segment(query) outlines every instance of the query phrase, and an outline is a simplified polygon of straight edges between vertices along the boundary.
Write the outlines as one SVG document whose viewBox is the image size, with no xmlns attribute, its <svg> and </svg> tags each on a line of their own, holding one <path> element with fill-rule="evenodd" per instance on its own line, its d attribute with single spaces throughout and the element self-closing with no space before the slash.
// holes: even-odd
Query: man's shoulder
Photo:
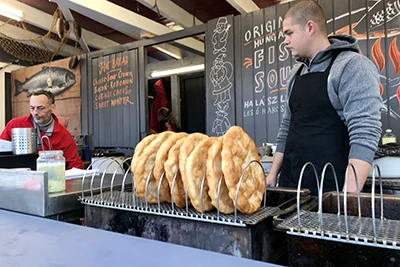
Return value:
<svg viewBox="0 0 400 267">
<path fill-rule="evenodd" d="M 67 147 L 74 143 L 75 143 L 73 138 L 70 132 L 61 125 L 55 125 L 55 129 L 54 129 L 53 133 L 50 138 L 58 150 L 59 149 L 63 150 Z"/>
<path fill-rule="evenodd" d="M 72 136 L 70 132 L 62 125 L 57 121 L 56 124 L 57 122 L 57 126 L 58 132 L 64 136 L 68 136 L 70 137 Z"/>
<path fill-rule="evenodd" d="M 30 126 L 32 127 L 31 123 L 29 119 L 29 115 L 27 116 L 17 117 L 10 120 L 7 124 L 7 126 Z"/>
<path fill-rule="evenodd" d="M 54 115 L 53 118 L 54 118 L 55 128 L 54 126 L 55 131 L 59 132 L 60 134 L 67 135 L 71 136 L 70 132 L 60 123 L 58 117 Z"/>
<path fill-rule="evenodd" d="M 342 50 L 335 61 L 335 63 L 337 63 L 343 61 L 347 62 L 347 63 L 351 61 L 351 62 L 355 62 L 360 63 L 365 62 L 372 63 L 372 61 L 368 58 L 360 53 L 350 50 L 344 50 L 343 52 Z"/>
<path fill-rule="evenodd" d="M 376 65 L 367 57 L 361 54 L 354 51 L 342 51 L 338 56 L 334 63 L 333 69 L 344 71 L 345 70 L 350 72 L 354 71 L 356 73 L 351 73 L 351 75 L 360 74 L 365 74 L 369 75 L 372 74 L 376 74 L 377 70 Z M 366 71 L 369 73 L 362 73 L 362 71 Z"/>
<path fill-rule="evenodd" d="M 367 75 L 374 74 L 377 70 L 375 65 L 371 60 L 360 53 L 352 50 L 339 50 L 335 52 L 338 52 L 337 56 L 332 64 L 331 70 L 330 72 L 331 76 L 335 77 L 339 77 L 343 78 L 346 77 L 350 78 L 355 75 L 360 75 L 364 76 L 366 70 Z"/>
</svg>

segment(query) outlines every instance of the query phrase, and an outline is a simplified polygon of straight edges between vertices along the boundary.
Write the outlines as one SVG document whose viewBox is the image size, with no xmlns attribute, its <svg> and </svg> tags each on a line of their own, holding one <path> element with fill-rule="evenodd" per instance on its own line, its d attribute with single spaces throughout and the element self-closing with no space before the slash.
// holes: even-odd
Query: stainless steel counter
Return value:
<svg viewBox="0 0 400 267">
<path fill-rule="evenodd" d="M 122 266 L 152 266 L 177 267 L 182 266 L 201 267 L 205 266 L 232 267 L 272 267 L 277 265 L 240 258 L 207 251 L 140 238 L 86 227 L 79 226 L 31 216 L 0 210 L 0 245 L 2 249 L 0 255 L 0 266 L 16 267 L 21 266 L 61 267 L 74 266 L 95 266 L 99 267 Z"/>
<path fill-rule="evenodd" d="M 82 193 L 82 178 L 79 178 L 66 181 L 66 191 L 61 193 L 48 194 L 48 185 L 47 172 L 31 171 L 20 170 L 0 169 L 0 209 L 10 210 L 43 217 L 48 217 L 84 208 L 78 199 Z M 92 190 L 93 194 L 98 194 L 102 175 L 93 178 Z M 105 174 L 103 182 L 103 191 L 109 191 L 111 181 L 113 174 Z M 84 182 L 84 195 L 90 195 L 90 185 L 92 176 L 87 176 Z M 120 187 L 123 180 L 123 175 L 116 174 L 114 182 L 114 186 Z M 132 184 L 131 175 L 126 180 L 126 185 Z"/>
</svg>

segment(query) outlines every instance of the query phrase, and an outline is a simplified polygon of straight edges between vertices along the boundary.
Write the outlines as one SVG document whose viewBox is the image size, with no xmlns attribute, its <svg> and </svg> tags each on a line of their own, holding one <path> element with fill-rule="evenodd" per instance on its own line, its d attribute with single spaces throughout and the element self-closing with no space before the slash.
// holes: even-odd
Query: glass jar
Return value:
<svg viewBox="0 0 400 267">
<path fill-rule="evenodd" d="M 63 156 L 63 151 L 59 150 L 54 150 L 50 151 L 40 151 L 39 156 L 37 160 L 37 171 L 43 171 L 48 172 L 48 193 L 52 193 L 65 191 L 66 186 L 65 173 L 65 159 Z"/>
<path fill-rule="evenodd" d="M 383 135 L 382 140 L 382 144 L 384 145 L 390 143 L 395 143 L 397 142 L 396 137 L 393 133 L 391 129 L 387 129 L 385 134 Z"/>
</svg>

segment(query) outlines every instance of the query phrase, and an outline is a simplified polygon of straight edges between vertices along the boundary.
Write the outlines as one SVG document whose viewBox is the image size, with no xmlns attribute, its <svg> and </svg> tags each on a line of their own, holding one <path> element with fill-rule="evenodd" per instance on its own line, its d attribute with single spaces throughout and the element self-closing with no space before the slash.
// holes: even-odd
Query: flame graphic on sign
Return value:
<svg viewBox="0 0 400 267">
<path fill-rule="evenodd" d="M 380 92 L 380 96 L 382 96 L 384 92 L 384 87 L 382 83 L 381 82 L 379 86 Z"/>
<path fill-rule="evenodd" d="M 253 65 L 252 59 L 247 57 L 245 59 L 245 63 L 244 61 L 243 66 L 247 67 L 246 68 L 246 69 Z"/>
<path fill-rule="evenodd" d="M 400 85 L 397 89 L 396 94 L 399 105 L 399 111 L 400 109 Z"/>
<path fill-rule="evenodd" d="M 400 70 L 400 54 L 399 50 L 397 46 L 397 37 L 395 37 L 392 41 L 389 47 L 389 55 L 391 60 L 394 67 L 394 76 L 396 76 Z"/>
<path fill-rule="evenodd" d="M 372 49 L 372 56 L 378 68 L 379 72 L 383 72 L 382 71 L 385 65 L 385 60 L 381 47 L 381 38 L 380 38 L 373 44 Z"/>
</svg>

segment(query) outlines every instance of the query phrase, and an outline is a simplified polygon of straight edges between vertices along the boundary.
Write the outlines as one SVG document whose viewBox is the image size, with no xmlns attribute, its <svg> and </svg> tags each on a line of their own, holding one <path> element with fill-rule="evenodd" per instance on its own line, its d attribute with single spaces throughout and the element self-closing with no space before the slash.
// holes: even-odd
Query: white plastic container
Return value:
<svg viewBox="0 0 400 267">
<path fill-rule="evenodd" d="M 374 165 L 378 165 L 380 167 L 381 173 L 382 178 L 400 178 L 400 157 L 385 157 L 374 160 L 372 163 L 372 166 L 370 170 L 368 176 L 372 178 L 372 172 L 373 168 L 372 168 Z M 378 180 L 378 173 L 376 173 L 376 177 Z"/>
</svg>

